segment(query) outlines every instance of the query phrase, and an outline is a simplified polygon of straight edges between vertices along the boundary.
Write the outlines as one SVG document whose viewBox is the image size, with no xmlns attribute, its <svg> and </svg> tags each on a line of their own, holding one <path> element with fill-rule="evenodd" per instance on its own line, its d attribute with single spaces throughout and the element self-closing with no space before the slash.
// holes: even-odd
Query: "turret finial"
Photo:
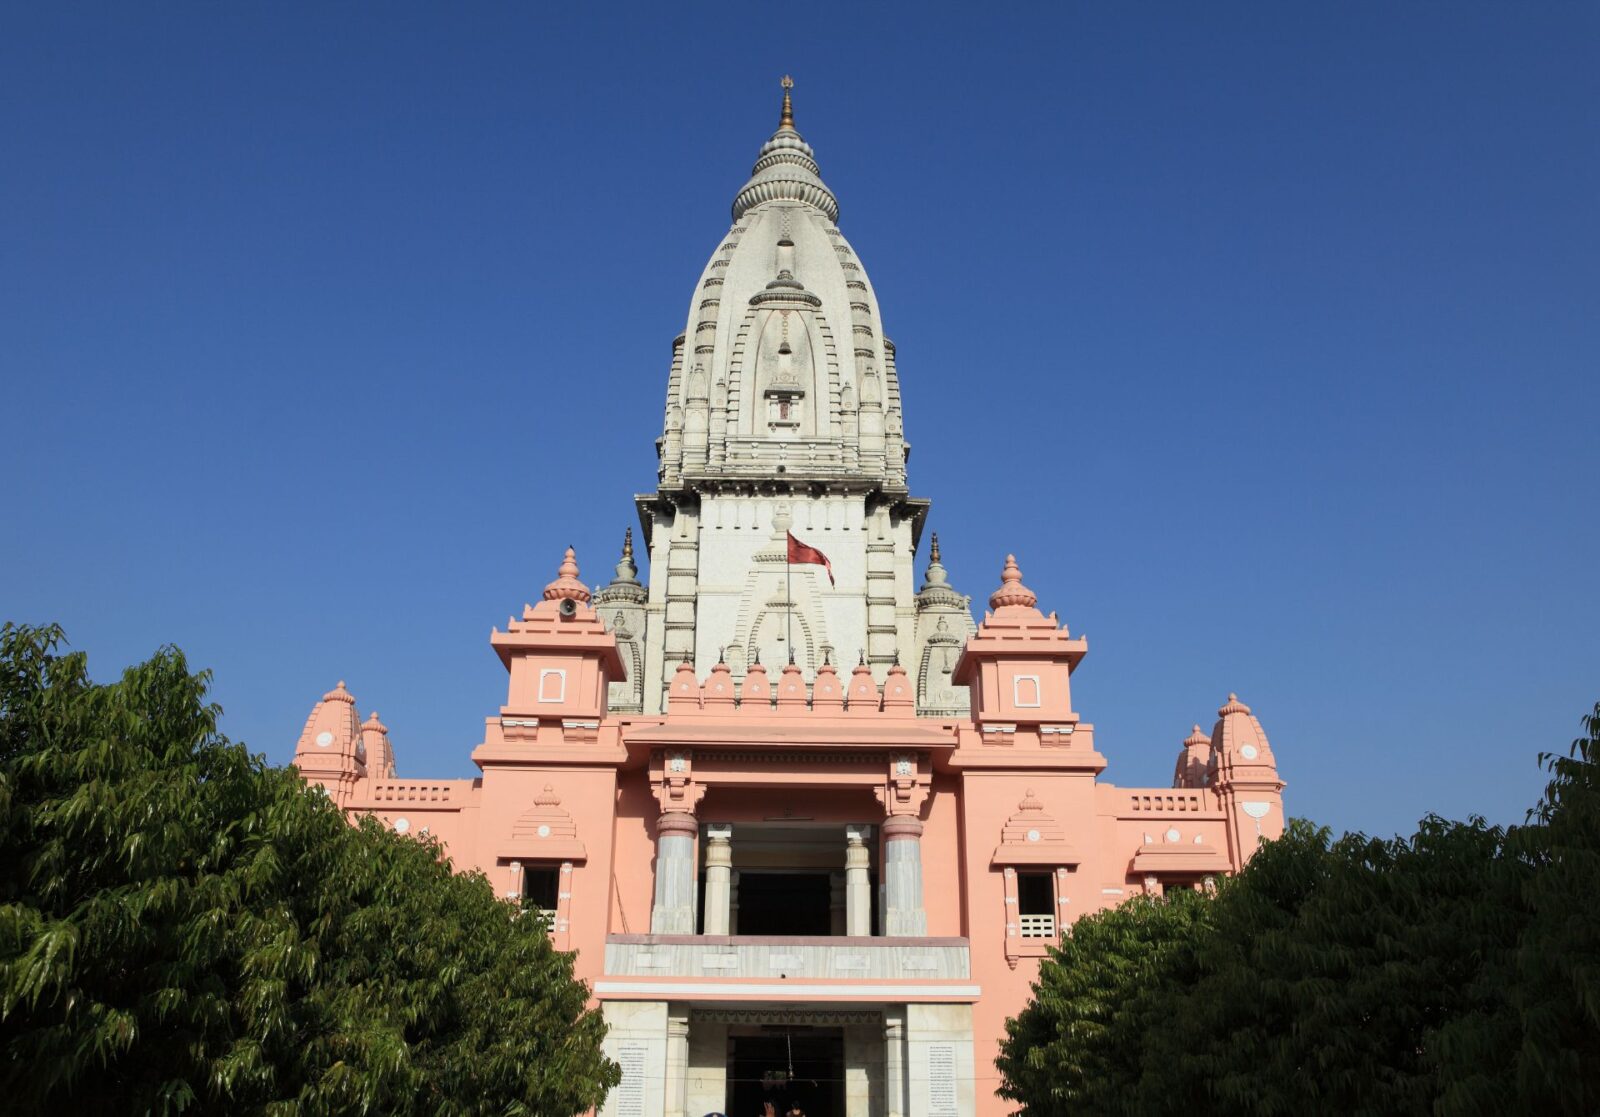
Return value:
<svg viewBox="0 0 1600 1117">
<path fill-rule="evenodd" d="M 579 570 L 575 557 L 575 550 L 570 545 L 565 551 L 562 562 L 558 569 L 558 577 L 546 585 L 543 594 L 544 600 L 570 599 L 582 603 L 588 603 L 591 597 L 589 590 L 578 578 Z"/>
<path fill-rule="evenodd" d="M 792 77 L 786 75 L 781 79 L 780 84 L 784 91 L 780 121 L 780 128 L 794 128 L 794 120 L 790 90 L 792 90 L 794 83 Z"/>
<path fill-rule="evenodd" d="M 622 552 L 624 556 L 631 559 L 633 556 L 633 536 L 631 526 L 625 530 L 625 538 Z"/>
<path fill-rule="evenodd" d="M 941 560 L 941 555 L 938 534 L 933 532 L 931 541 L 930 554 L 929 558 L 931 563 L 939 563 Z"/>
<path fill-rule="evenodd" d="M 1008 553 L 1002 576 L 1002 586 L 990 596 L 990 607 L 994 609 L 1005 607 L 1035 608 L 1037 601 L 1036 595 L 1021 583 L 1022 576 L 1014 555 Z"/>
</svg>

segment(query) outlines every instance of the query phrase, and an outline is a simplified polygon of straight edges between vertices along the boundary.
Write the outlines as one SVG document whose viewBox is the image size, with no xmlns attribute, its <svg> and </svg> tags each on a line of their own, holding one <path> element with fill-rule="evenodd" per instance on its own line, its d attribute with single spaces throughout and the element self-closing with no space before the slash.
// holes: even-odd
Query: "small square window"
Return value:
<svg viewBox="0 0 1600 1117">
<path fill-rule="evenodd" d="M 1021 934 L 1025 938 L 1053 938 L 1056 933 L 1056 918 L 1052 874 L 1045 872 L 1024 872 L 1017 875 L 1017 888 L 1018 910 Z"/>
<path fill-rule="evenodd" d="M 534 865 L 524 867 L 521 903 L 523 912 L 537 912 L 553 918 L 558 907 L 560 872 L 558 867 Z"/>
</svg>

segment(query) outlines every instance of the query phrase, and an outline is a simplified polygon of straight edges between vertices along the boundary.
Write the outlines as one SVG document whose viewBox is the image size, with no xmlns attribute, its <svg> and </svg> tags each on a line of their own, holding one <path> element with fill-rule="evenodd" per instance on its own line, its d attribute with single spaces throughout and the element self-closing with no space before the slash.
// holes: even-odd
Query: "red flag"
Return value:
<svg viewBox="0 0 1600 1117">
<path fill-rule="evenodd" d="M 826 569 L 831 585 L 835 584 L 830 561 L 822 552 L 798 541 L 790 531 L 787 535 L 787 561 L 791 564 L 804 564 L 823 565 Z"/>
</svg>

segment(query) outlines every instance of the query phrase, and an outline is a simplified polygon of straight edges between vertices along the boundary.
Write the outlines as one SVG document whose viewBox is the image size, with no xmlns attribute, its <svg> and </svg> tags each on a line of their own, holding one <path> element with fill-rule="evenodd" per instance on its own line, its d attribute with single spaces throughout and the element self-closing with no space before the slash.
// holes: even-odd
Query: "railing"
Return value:
<svg viewBox="0 0 1600 1117">
<path fill-rule="evenodd" d="M 971 972 L 968 940 L 962 938 L 817 936 L 813 937 L 749 936 L 625 935 L 612 934 L 607 937 L 605 971 L 608 976 L 825 981 L 844 979 L 918 981 L 968 979 Z"/>
<path fill-rule="evenodd" d="M 453 798 L 455 787 L 450 783 L 426 782 L 375 781 L 369 793 L 373 801 L 398 802 L 412 802 L 447 801 Z"/>
<path fill-rule="evenodd" d="M 1055 916 L 1051 914 L 1042 914 L 1030 915 L 1024 914 L 1019 917 L 1021 936 L 1025 938 L 1054 938 L 1056 934 Z"/>
<path fill-rule="evenodd" d="M 1130 804 L 1132 812 L 1197 812 L 1203 810 L 1201 794 L 1197 793 L 1180 792 L 1181 793 L 1136 793 L 1130 796 Z"/>
</svg>

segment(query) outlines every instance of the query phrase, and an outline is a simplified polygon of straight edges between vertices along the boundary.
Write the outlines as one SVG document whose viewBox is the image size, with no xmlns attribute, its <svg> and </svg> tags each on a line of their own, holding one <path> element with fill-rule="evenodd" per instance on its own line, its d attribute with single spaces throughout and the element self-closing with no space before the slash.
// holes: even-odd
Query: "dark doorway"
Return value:
<svg viewBox="0 0 1600 1117">
<path fill-rule="evenodd" d="M 738 934 L 744 935 L 781 936 L 828 936 L 832 929 L 830 874 L 824 873 L 771 873 L 740 871 L 738 901 Z"/>
<path fill-rule="evenodd" d="M 731 1117 L 759 1117 L 768 1101 L 781 1116 L 796 1101 L 808 1117 L 844 1117 L 845 1108 L 843 1035 L 840 1029 L 774 1026 L 766 1027 L 760 1035 L 729 1036 L 727 1112 Z"/>
</svg>

